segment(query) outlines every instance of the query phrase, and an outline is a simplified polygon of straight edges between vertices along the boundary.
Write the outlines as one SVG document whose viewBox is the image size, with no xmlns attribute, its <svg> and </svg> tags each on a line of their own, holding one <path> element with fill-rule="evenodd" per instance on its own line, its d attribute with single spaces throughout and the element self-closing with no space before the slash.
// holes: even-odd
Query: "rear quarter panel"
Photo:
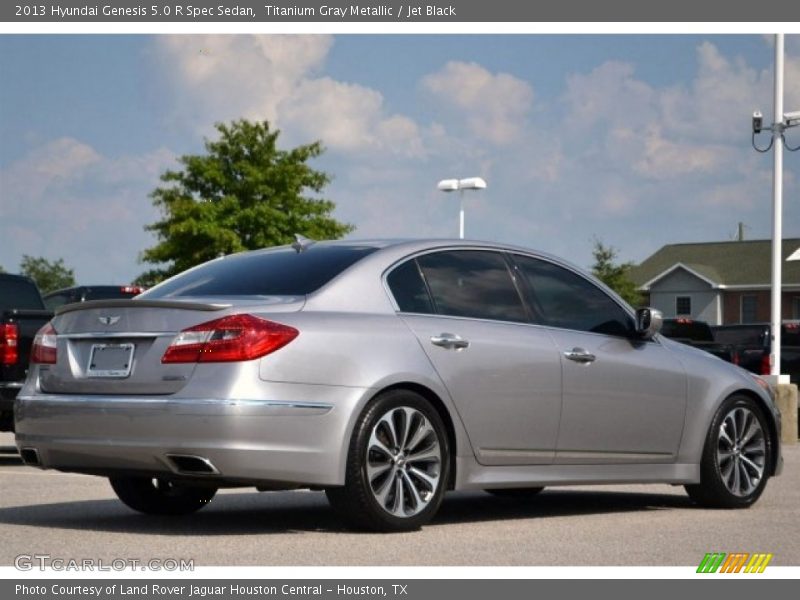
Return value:
<svg viewBox="0 0 800 600">
<path fill-rule="evenodd" d="M 296 328 L 301 332 L 297 338 L 280 350 L 261 359 L 259 374 L 261 380 L 272 383 L 290 383 L 310 385 L 361 388 L 366 390 L 352 416 L 344 444 L 348 442 L 358 416 L 369 401 L 386 388 L 410 384 L 421 386 L 431 391 L 442 401 L 450 416 L 455 434 L 457 455 L 472 455 L 466 433 L 447 391 L 413 333 L 395 314 L 368 314 L 303 311 L 298 313 L 271 316 L 267 314 L 260 314 Z"/>
</svg>

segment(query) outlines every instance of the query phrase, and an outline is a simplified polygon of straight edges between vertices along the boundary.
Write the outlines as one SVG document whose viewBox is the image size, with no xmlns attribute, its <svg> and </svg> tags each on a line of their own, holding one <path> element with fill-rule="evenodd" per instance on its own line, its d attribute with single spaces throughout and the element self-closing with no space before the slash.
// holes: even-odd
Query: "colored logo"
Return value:
<svg viewBox="0 0 800 600">
<path fill-rule="evenodd" d="M 761 553 L 750 554 L 748 553 L 707 553 L 697 568 L 697 573 L 763 573 L 769 563 L 773 557 L 773 554 Z"/>
</svg>

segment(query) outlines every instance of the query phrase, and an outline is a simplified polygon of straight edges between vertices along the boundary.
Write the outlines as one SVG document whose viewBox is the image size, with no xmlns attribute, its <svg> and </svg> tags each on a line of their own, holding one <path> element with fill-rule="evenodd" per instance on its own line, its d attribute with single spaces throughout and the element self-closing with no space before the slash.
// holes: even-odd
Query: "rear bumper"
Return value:
<svg viewBox="0 0 800 600">
<path fill-rule="evenodd" d="M 238 400 L 152 397 L 112 397 L 38 394 L 18 397 L 15 404 L 16 442 L 20 450 L 33 450 L 27 456 L 36 456 L 40 467 L 107 476 L 128 474 L 193 479 L 215 480 L 221 485 L 339 485 L 343 484 L 349 429 L 366 391 L 360 388 L 337 388 L 325 386 L 291 386 L 299 388 L 313 388 L 314 397 L 309 399 Z M 213 467 L 208 473 L 185 470 L 173 455 L 201 458 Z"/>
</svg>

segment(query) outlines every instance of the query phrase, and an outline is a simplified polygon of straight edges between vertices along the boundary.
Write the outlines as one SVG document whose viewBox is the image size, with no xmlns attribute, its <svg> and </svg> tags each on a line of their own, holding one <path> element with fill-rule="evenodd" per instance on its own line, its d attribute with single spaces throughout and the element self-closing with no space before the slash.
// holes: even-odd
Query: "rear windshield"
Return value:
<svg viewBox="0 0 800 600">
<path fill-rule="evenodd" d="M 688 321 L 664 320 L 662 327 L 661 332 L 665 337 L 676 339 L 683 339 L 702 342 L 712 342 L 714 339 L 710 328 L 706 322 Z"/>
<path fill-rule="evenodd" d="M 313 245 L 300 253 L 291 248 L 282 248 L 266 252 L 251 252 L 211 261 L 191 270 L 178 275 L 142 294 L 140 298 L 152 299 L 178 297 L 229 296 L 296 296 L 308 294 L 318 289 L 359 260 L 373 252 L 378 248 L 366 246 L 335 246 Z"/>
<path fill-rule="evenodd" d="M 29 281 L 23 279 L 7 278 L 0 278 L 0 310 L 17 309 L 44 309 L 44 305 L 39 292 L 35 285 Z"/>
</svg>

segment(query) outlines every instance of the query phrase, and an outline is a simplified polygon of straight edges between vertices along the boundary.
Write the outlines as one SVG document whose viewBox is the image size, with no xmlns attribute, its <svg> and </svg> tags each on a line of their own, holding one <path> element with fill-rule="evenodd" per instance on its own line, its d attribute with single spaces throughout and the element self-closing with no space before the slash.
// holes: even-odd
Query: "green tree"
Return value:
<svg viewBox="0 0 800 600">
<path fill-rule="evenodd" d="M 50 261 L 42 257 L 35 257 L 23 255 L 20 265 L 20 272 L 34 280 L 42 294 L 44 294 L 59 289 L 69 287 L 76 285 L 74 274 L 74 270 L 67 267 L 61 258 L 55 261 Z"/>
<path fill-rule="evenodd" d="M 306 162 L 324 152 L 320 141 L 287 150 L 278 149 L 277 142 L 280 131 L 270 129 L 269 123 L 240 120 L 228 124 L 216 123 L 219 139 L 205 142 L 206 154 L 179 157 L 180 170 L 167 170 L 161 177 L 164 186 L 156 188 L 150 195 L 154 204 L 161 210 L 163 219 L 145 228 L 155 234 L 159 243 L 143 252 L 141 260 L 156 266 L 136 279 L 139 284 L 150 285 L 193 266 L 224 254 L 291 243 L 296 232 L 312 239 L 337 239 L 353 230 L 352 225 L 339 222 L 330 216 L 336 205 L 331 201 L 307 196 L 309 192 L 319 194 L 330 181 L 329 174 L 311 168 Z"/>
<path fill-rule="evenodd" d="M 592 273 L 599 279 L 618 294 L 627 302 L 635 307 L 641 304 L 642 297 L 635 284 L 630 277 L 630 271 L 635 264 L 631 262 L 621 263 L 616 262 L 618 252 L 614 247 L 604 245 L 601 240 L 595 239 L 592 253 L 595 262 L 592 266 Z"/>
</svg>

